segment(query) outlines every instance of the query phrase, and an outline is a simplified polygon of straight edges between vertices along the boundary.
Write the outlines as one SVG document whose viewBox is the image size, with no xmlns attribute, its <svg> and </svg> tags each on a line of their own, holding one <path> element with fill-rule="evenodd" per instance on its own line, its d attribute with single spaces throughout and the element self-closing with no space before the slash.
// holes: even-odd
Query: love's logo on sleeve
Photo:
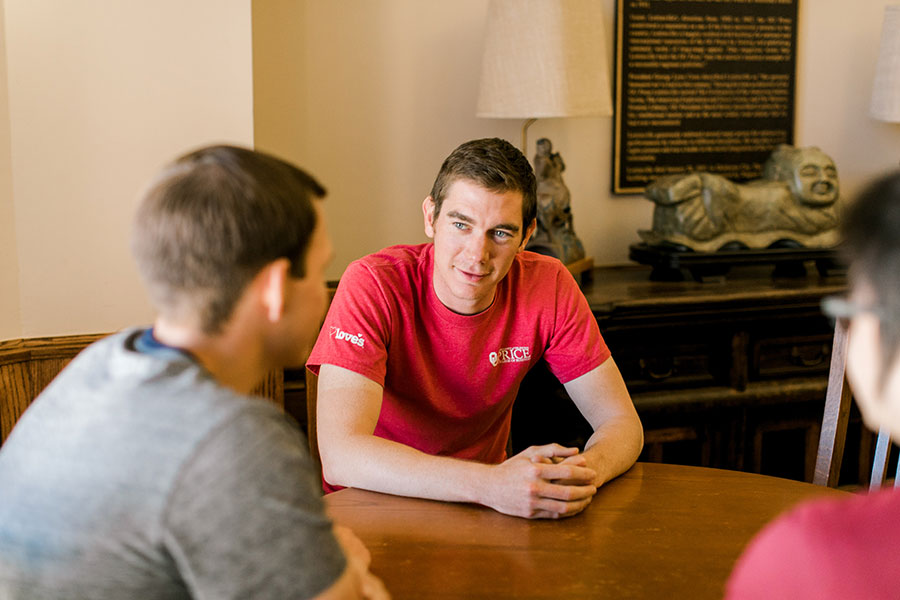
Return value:
<svg viewBox="0 0 900 600">
<path fill-rule="evenodd" d="M 362 333 L 352 334 L 340 329 L 341 328 L 331 325 L 329 335 L 337 340 L 342 340 L 360 347 L 364 347 L 365 341 Z"/>
</svg>

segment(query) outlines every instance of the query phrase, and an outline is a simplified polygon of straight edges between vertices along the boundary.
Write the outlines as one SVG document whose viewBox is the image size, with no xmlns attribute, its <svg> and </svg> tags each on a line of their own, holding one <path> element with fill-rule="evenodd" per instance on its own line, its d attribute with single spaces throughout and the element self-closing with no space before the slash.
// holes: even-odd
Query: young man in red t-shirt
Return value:
<svg viewBox="0 0 900 600">
<path fill-rule="evenodd" d="M 558 260 L 523 251 L 535 227 L 536 197 L 534 172 L 524 155 L 503 139 L 480 139 L 463 144 L 446 159 L 423 206 L 425 232 L 434 243 L 391 247 L 352 263 L 345 272 L 307 367 L 318 373 L 318 436 L 326 489 L 349 486 L 400 495 L 483 504 L 504 513 L 531 518 L 557 518 L 576 514 L 587 506 L 599 486 L 630 468 L 642 448 L 642 427 L 621 376 L 601 336 L 591 312 L 574 279 Z M 594 429 L 584 451 L 555 444 L 532 447 L 511 458 L 505 457 L 512 405 L 524 375 L 542 357 Z"/>
</svg>

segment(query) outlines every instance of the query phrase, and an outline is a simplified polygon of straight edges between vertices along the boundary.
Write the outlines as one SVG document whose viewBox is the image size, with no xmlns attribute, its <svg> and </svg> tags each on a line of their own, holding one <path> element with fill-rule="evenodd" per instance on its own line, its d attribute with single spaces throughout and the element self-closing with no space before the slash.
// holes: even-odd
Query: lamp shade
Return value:
<svg viewBox="0 0 900 600">
<path fill-rule="evenodd" d="M 886 6 L 884 16 L 879 54 L 877 62 L 871 102 L 870 115 L 877 119 L 890 122 L 900 122 L 900 5 Z"/>
<path fill-rule="evenodd" d="M 489 6 L 479 95 L 476 113 L 478 117 L 499 118 L 525 118 L 607 116 L 612 114 L 610 82 L 601 2 L 594 0 L 491 0 Z"/>
</svg>

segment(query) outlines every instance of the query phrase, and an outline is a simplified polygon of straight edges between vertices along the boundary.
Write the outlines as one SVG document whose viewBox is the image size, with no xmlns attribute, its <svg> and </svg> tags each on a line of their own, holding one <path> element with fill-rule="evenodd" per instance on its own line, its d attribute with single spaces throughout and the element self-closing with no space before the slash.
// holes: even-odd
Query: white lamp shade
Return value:
<svg viewBox="0 0 900 600">
<path fill-rule="evenodd" d="M 530 118 L 596 116 L 608 116 L 612 114 L 610 83 L 601 1 L 593 0 L 492 0 L 489 6 L 479 95 L 476 114 L 480 117 L 497 118 Z"/>
<path fill-rule="evenodd" d="M 877 62 L 871 102 L 870 113 L 876 119 L 891 122 L 900 122 L 900 5 L 886 6 L 883 24 L 879 54 Z"/>
</svg>

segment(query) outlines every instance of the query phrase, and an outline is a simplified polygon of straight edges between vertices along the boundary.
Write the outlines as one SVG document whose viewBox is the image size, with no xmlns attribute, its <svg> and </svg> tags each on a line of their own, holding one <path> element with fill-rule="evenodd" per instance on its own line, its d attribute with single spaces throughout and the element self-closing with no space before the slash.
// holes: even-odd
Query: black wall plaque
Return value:
<svg viewBox="0 0 900 600">
<path fill-rule="evenodd" d="M 763 161 L 779 143 L 793 144 L 793 134 L 798 0 L 617 0 L 613 188 L 613 193 L 640 193 L 649 182 L 666 175 L 691 170 L 712 172 L 740 182 L 760 177 Z"/>
</svg>

